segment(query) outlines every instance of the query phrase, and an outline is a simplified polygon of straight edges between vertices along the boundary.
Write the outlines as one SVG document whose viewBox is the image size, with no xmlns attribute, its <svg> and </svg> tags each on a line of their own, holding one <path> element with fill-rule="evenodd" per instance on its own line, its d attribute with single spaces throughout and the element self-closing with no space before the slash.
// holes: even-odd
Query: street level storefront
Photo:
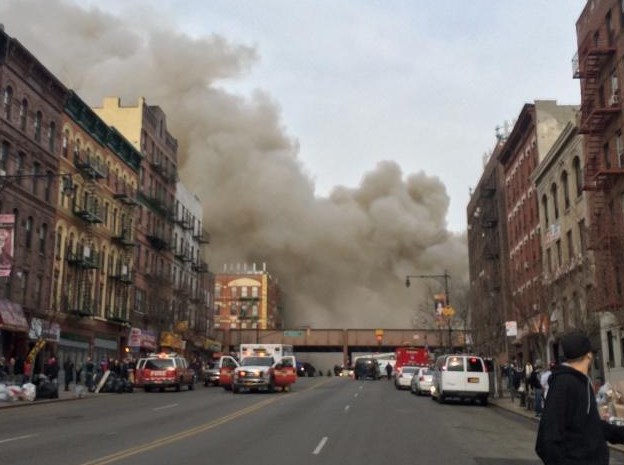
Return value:
<svg viewBox="0 0 624 465">
<path fill-rule="evenodd" d="M 8 359 L 10 357 L 25 357 L 28 343 L 28 336 L 29 326 L 21 305 L 6 299 L 0 299 L 0 355 Z"/>
<path fill-rule="evenodd" d="M 45 319 L 35 317 L 31 318 L 28 334 L 29 344 L 29 355 L 35 363 L 35 373 L 41 372 L 45 362 L 51 356 L 57 356 L 57 347 L 60 340 L 60 336 L 61 332 L 59 324 Z"/>
</svg>

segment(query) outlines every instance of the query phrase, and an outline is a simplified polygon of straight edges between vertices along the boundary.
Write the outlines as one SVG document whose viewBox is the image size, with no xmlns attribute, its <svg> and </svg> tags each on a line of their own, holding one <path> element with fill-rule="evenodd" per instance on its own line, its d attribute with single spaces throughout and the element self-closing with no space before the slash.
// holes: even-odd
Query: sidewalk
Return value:
<svg viewBox="0 0 624 465">
<path fill-rule="evenodd" d="M 71 384 L 69 392 L 64 390 L 64 386 L 60 386 L 58 392 L 59 396 L 55 399 L 41 399 L 33 401 L 32 402 L 23 400 L 5 401 L 0 401 L 0 411 L 7 408 L 11 408 L 36 405 L 47 403 L 56 402 L 85 399 L 99 395 L 95 393 L 91 393 L 84 389 L 81 397 L 76 394 L 75 385 Z"/>
<path fill-rule="evenodd" d="M 533 410 L 529 410 L 526 406 L 520 406 L 520 400 L 516 398 L 513 403 L 508 395 L 505 397 L 501 397 L 495 398 L 492 396 L 489 397 L 489 401 L 490 405 L 507 410 L 521 416 L 531 419 L 537 426 L 540 420 L 535 414 Z M 607 444 L 610 448 L 624 454 L 624 445 L 619 445 Z"/>
</svg>

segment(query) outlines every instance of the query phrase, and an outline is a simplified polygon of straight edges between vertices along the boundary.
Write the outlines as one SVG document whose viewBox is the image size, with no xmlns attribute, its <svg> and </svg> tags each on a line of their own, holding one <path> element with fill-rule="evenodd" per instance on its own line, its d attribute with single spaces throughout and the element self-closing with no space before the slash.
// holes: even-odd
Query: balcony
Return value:
<svg viewBox="0 0 624 465">
<path fill-rule="evenodd" d="M 101 179 L 108 176 L 108 167 L 100 160 L 91 155 L 86 154 L 74 153 L 74 166 L 86 177 L 92 179 Z"/>
<path fill-rule="evenodd" d="M 159 251 L 167 251 L 170 247 L 169 241 L 163 233 L 156 232 L 152 232 L 148 234 L 147 233 L 146 237 L 152 247 L 153 248 Z"/>
<path fill-rule="evenodd" d="M 198 260 L 192 264 L 192 270 L 198 273 L 207 273 L 209 270 L 208 264 L 204 261 L 202 260 Z"/>
<path fill-rule="evenodd" d="M 85 249 L 76 253 L 68 252 L 66 257 L 68 264 L 82 269 L 100 269 L 100 258 L 98 253 L 86 248 Z"/>
<path fill-rule="evenodd" d="M 148 270 L 145 274 L 146 279 L 153 285 L 160 285 L 171 286 L 172 281 L 170 276 L 163 272 L 159 272 Z"/>
<path fill-rule="evenodd" d="M 172 247 L 174 251 L 174 256 L 181 261 L 184 261 L 185 255 L 186 257 L 186 252 L 184 248 L 180 247 Z"/>
<path fill-rule="evenodd" d="M 132 232 L 129 228 L 123 228 L 120 233 L 112 236 L 112 241 L 123 247 L 135 247 L 136 243 L 133 237 Z"/>
<path fill-rule="evenodd" d="M 106 319 L 110 322 L 119 324 L 125 326 L 130 326 L 130 321 L 127 317 L 128 312 L 122 308 L 109 308 L 106 312 Z"/>
<path fill-rule="evenodd" d="M 150 207 L 162 216 L 168 219 L 172 219 L 172 215 L 173 207 L 165 199 L 162 195 L 156 195 L 144 193 L 139 193 L 140 197 L 142 197 L 148 206 Z"/>
<path fill-rule="evenodd" d="M 195 240 L 200 244 L 209 244 L 210 242 L 210 236 L 206 231 L 202 230 L 201 231 L 197 231 L 193 233 L 193 239 Z"/>
<path fill-rule="evenodd" d="M 130 206 L 134 206 L 138 205 L 137 191 L 129 185 L 121 182 L 118 182 L 113 188 L 113 195 L 114 199 L 118 200 L 126 205 Z"/>
<path fill-rule="evenodd" d="M 85 222 L 91 224 L 98 224 L 103 223 L 103 219 L 101 216 L 101 212 L 98 204 L 95 199 L 91 197 L 85 202 L 81 205 L 77 203 L 74 204 L 73 213 Z"/>
<path fill-rule="evenodd" d="M 122 284 L 129 285 L 133 284 L 134 281 L 132 273 L 127 265 L 123 265 L 123 266 L 111 271 L 108 276 L 109 278 Z"/>
</svg>

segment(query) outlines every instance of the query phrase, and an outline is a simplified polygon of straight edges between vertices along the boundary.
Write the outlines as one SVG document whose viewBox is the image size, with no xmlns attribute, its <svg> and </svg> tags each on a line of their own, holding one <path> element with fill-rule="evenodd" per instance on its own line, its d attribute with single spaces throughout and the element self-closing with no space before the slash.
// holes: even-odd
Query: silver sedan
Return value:
<svg viewBox="0 0 624 465">
<path fill-rule="evenodd" d="M 433 371 L 429 368 L 419 368 L 412 378 L 410 386 L 410 389 L 413 394 L 423 395 L 424 394 L 430 394 L 430 390 L 432 385 L 432 379 Z"/>
</svg>

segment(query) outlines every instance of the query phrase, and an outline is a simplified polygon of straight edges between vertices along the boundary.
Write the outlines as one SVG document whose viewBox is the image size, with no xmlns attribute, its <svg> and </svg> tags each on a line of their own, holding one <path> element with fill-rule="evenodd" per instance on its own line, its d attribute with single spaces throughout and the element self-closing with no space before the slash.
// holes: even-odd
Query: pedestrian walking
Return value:
<svg viewBox="0 0 624 465">
<path fill-rule="evenodd" d="M 540 377 L 540 382 L 542 386 L 542 396 L 544 400 L 544 402 L 547 397 L 549 386 L 549 379 L 552 374 L 552 370 L 556 365 L 555 361 L 551 362 L 549 368 L 543 372 L 542 373 Z"/>
<path fill-rule="evenodd" d="M 588 337 L 580 332 L 574 332 L 564 336 L 560 342 L 566 362 L 554 368 L 549 379 L 549 388 L 537 435 L 535 450 L 545 465 L 609 465 L 609 449 L 606 442 L 624 444 L 624 427 L 610 424 L 600 418 L 591 382 L 588 374 L 593 358 L 592 346 Z"/>
<path fill-rule="evenodd" d="M 95 368 L 95 364 L 90 356 L 86 361 L 84 366 L 85 372 L 85 385 L 91 393 L 95 390 L 94 384 Z"/>
<path fill-rule="evenodd" d="M 542 367 L 541 360 L 537 359 L 529 379 L 529 385 L 533 391 L 534 401 L 533 405 L 534 405 L 535 416 L 540 417 L 542 413 L 542 386 L 541 381 Z"/>
<path fill-rule="evenodd" d="M 385 370 L 387 375 L 387 379 L 389 380 L 391 379 L 392 371 L 392 365 L 389 363 L 387 363 L 385 367 Z"/>
<path fill-rule="evenodd" d="M 69 387 L 72 382 L 73 382 L 74 378 L 74 364 L 69 357 L 67 357 L 63 365 L 64 375 L 65 387 L 65 391 L 69 391 Z"/>
</svg>

